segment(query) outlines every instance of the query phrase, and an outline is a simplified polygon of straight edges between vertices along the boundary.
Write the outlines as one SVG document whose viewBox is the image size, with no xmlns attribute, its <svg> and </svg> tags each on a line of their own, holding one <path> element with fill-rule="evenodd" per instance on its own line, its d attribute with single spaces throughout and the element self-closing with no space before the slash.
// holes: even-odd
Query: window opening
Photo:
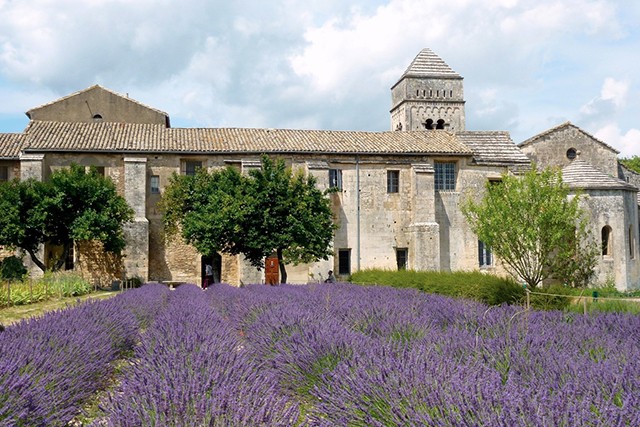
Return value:
<svg viewBox="0 0 640 427">
<path fill-rule="evenodd" d="M 405 270 L 407 269 L 408 259 L 408 249 L 406 248 L 397 248 L 396 251 L 396 255 L 397 269 L 400 270 Z"/>
<path fill-rule="evenodd" d="M 635 258 L 635 242 L 633 230 L 632 226 L 630 225 L 628 229 L 629 249 L 630 260 Z"/>
<path fill-rule="evenodd" d="M 150 178 L 150 193 L 153 194 L 160 194 L 160 179 L 159 175 L 152 175 Z"/>
<path fill-rule="evenodd" d="M 566 153 L 566 157 L 570 160 L 574 160 L 577 156 L 577 152 L 575 148 L 569 148 Z"/>
<path fill-rule="evenodd" d="M 350 275 L 351 271 L 350 265 L 351 261 L 350 255 L 351 253 L 351 249 L 339 249 L 338 254 L 338 275 Z"/>
<path fill-rule="evenodd" d="M 342 170 L 336 169 L 330 169 L 329 172 L 329 186 L 330 188 L 334 188 L 340 190 L 342 190 Z"/>
<path fill-rule="evenodd" d="M 433 129 L 433 120 L 428 118 L 424 124 L 425 129 L 429 129 L 429 130 Z"/>
<path fill-rule="evenodd" d="M 193 176 L 196 174 L 197 170 L 201 168 L 202 166 L 202 162 L 200 161 L 194 161 L 188 160 L 184 162 L 184 169 L 183 173 L 188 176 Z"/>
<path fill-rule="evenodd" d="M 603 227 L 601 233 L 602 255 L 605 256 L 612 256 L 612 240 L 611 231 L 612 231 L 611 227 L 607 225 Z"/>
<path fill-rule="evenodd" d="M 8 166 L 4 165 L 2 166 L 0 166 L 0 182 L 8 181 L 9 179 L 9 170 Z"/>
<path fill-rule="evenodd" d="M 398 193 L 399 191 L 399 171 L 397 170 L 390 170 L 388 171 L 387 172 L 387 193 Z"/>
<path fill-rule="evenodd" d="M 493 261 L 492 252 L 489 246 L 488 246 L 482 241 L 478 240 L 478 258 L 480 267 L 488 267 L 493 265 Z"/>
<path fill-rule="evenodd" d="M 437 122 L 436 130 L 437 129 L 444 129 L 444 125 L 445 123 L 443 119 L 439 119 Z"/>
<path fill-rule="evenodd" d="M 103 117 L 99 114 L 94 114 L 92 118 L 94 122 L 101 122 L 103 121 Z"/>
<path fill-rule="evenodd" d="M 455 174 L 455 162 L 436 162 L 434 166 L 435 166 L 435 178 L 434 176 L 436 190 L 455 190 L 456 179 Z"/>
</svg>

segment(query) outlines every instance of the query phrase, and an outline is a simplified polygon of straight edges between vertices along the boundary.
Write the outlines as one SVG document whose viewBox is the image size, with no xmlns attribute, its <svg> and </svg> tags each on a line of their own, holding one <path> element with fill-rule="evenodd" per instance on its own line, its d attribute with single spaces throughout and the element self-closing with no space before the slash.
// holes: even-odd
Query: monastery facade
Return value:
<svg viewBox="0 0 640 427">
<path fill-rule="evenodd" d="M 562 167 L 567 184 L 584 195 L 583 204 L 592 217 L 593 233 L 602 242 L 602 255 L 597 268 L 597 283 L 613 282 L 621 290 L 640 287 L 640 267 L 638 263 L 638 175 L 619 165 L 616 150 L 568 122 L 516 145 L 506 131 L 471 131 L 466 129 L 463 78 L 428 48 L 421 51 L 391 89 L 390 131 L 382 132 L 231 128 L 172 128 L 168 114 L 96 85 L 26 112 L 31 121 L 21 134 L 0 133 L 0 181 L 14 178 L 46 180 L 55 170 L 74 163 L 95 168 L 113 181 L 135 212 L 135 219 L 125 227 L 128 243 L 122 263 L 107 259 L 97 245 L 76 244 L 67 266 L 94 279 L 138 277 L 150 281 L 201 283 L 205 264 L 212 263 L 216 280 L 234 284 L 264 282 L 274 261 L 267 262 L 267 271 L 258 271 L 240 257 L 221 254 L 207 260 L 177 237 L 169 239 L 163 234 L 162 215 L 157 206 L 172 173 L 193 174 L 199 168 L 213 169 L 232 166 L 244 173 L 260 166 L 260 154 L 281 158 L 290 166 L 315 176 L 321 189 L 335 187 L 339 190 L 329 195 L 337 227 L 333 244 L 335 256 L 327 261 L 287 267 L 290 283 L 304 283 L 322 280 L 331 269 L 342 279 L 355 271 L 367 268 L 434 270 L 440 271 L 481 270 L 505 273 L 489 250 L 471 231 L 459 208 L 465 197 L 481 197 L 486 181 L 499 180 L 503 173 L 515 173 L 531 167 L 532 161 L 543 167 L 550 165 Z M 43 247 L 44 259 L 56 257 L 56 248 Z"/>
</svg>

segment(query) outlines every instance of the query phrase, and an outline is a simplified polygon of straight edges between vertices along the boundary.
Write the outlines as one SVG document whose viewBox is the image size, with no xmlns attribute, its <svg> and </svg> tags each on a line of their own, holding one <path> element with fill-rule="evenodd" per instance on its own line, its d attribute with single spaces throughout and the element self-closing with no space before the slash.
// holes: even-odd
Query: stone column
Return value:
<svg viewBox="0 0 640 427">
<path fill-rule="evenodd" d="M 134 211 L 134 219 L 123 227 L 127 245 L 124 251 L 124 266 L 126 278 L 139 277 L 144 281 L 148 281 L 149 261 L 149 223 L 146 217 L 146 194 L 147 184 L 146 167 L 147 159 L 143 157 L 124 157 L 124 198 Z"/>
<path fill-rule="evenodd" d="M 29 154 L 21 153 L 19 157 L 20 163 L 20 180 L 24 181 L 30 179 L 34 179 L 38 181 L 44 181 L 44 154 Z M 32 260 L 29 254 L 25 254 L 22 260 L 31 277 L 41 277 L 44 273 Z M 35 255 L 42 261 L 44 262 L 44 245 L 40 245 Z"/>
<path fill-rule="evenodd" d="M 409 258 L 413 260 L 411 267 L 416 270 L 440 270 L 440 252 L 439 225 L 435 219 L 435 201 L 434 170 L 431 164 L 414 164 L 413 169 L 413 197 L 412 222 L 409 227 L 410 239 L 410 251 Z"/>
</svg>

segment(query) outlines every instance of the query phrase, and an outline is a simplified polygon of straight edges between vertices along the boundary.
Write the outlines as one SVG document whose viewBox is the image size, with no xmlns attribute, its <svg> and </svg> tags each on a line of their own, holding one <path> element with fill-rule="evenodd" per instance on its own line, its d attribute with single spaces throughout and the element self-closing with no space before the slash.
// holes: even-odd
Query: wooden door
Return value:
<svg viewBox="0 0 640 427">
<path fill-rule="evenodd" d="M 274 256 L 266 258 L 265 263 L 265 283 L 271 285 L 277 285 L 279 282 L 279 265 L 277 257 Z"/>
</svg>

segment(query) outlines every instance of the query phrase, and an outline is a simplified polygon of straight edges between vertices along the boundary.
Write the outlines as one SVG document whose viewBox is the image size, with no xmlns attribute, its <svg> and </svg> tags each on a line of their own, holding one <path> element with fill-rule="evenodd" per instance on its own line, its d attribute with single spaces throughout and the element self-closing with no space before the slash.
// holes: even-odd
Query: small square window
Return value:
<svg viewBox="0 0 640 427">
<path fill-rule="evenodd" d="M 330 188 L 334 188 L 340 190 L 342 190 L 342 170 L 336 169 L 329 169 L 329 186 Z"/>
<path fill-rule="evenodd" d="M 400 171 L 398 170 L 391 170 L 387 171 L 387 193 L 398 193 L 399 191 L 399 175 Z"/>
<path fill-rule="evenodd" d="M 350 275 L 351 270 L 350 268 L 351 258 L 350 260 L 351 249 L 339 249 L 338 254 L 338 275 Z"/>
<path fill-rule="evenodd" d="M 153 194 L 160 194 L 160 179 L 158 175 L 152 175 L 150 178 L 150 193 Z"/>
</svg>

